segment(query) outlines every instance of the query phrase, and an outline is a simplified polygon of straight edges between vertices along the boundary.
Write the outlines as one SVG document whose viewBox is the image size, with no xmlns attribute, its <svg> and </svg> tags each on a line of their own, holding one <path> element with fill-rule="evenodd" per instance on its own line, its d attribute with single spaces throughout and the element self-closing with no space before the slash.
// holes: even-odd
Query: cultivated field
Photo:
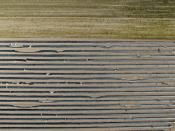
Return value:
<svg viewBox="0 0 175 131">
<path fill-rule="evenodd" d="M 64 39 L 71 38 L 108 39 L 175 39 L 175 0 L 0 0 L 0 38 L 66 38 Z"/>
</svg>

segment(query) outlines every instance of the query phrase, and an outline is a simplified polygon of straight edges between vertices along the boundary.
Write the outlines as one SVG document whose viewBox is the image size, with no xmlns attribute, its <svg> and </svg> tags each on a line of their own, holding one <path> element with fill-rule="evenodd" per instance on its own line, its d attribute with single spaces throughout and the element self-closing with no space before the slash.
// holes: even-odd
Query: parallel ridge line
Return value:
<svg viewBox="0 0 175 131">
<path fill-rule="evenodd" d="M 125 130 L 168 130 L 174 121 L 175 123 L 175 81 L 175 51 L 175 43 L 173 42 L 86 42 L 81 41 L 43 42 L 36 41 L 12 42 L 14 41 L 5 42 L 1 41 L 0 44 L 0 129 L 53 129 L 51 130 L 60 129 L 89 129 L 104 130 L 108 129 Z"/>
</svg>

